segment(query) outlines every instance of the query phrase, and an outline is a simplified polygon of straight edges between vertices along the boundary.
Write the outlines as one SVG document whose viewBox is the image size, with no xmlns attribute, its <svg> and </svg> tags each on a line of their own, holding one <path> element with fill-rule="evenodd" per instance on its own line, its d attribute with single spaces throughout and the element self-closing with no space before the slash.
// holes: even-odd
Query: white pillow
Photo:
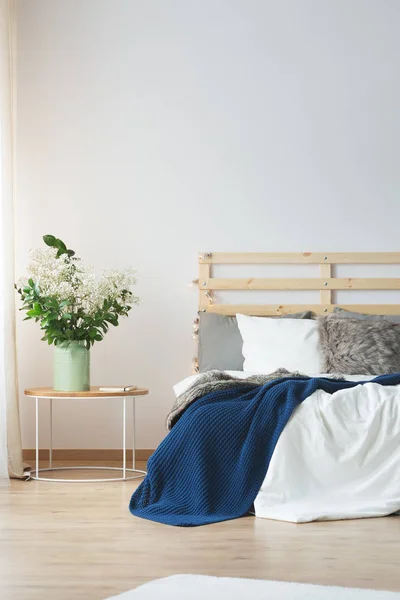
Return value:
<svg viewBox="0 0 400 600">
<path fill-rule="evenodd" d="M 253 317 L 236 314 L 238 325 L 243 341 L 244 371 L 248 371 L 260 373 L 271 373 L 280 368 L 285 368 L 289 371 L 298 371 L 305 374 L 319 373 L 322 360 L 319 349 L 319 334 L 316 320 L 304 319 L 284 319 Z"/>
</svg>

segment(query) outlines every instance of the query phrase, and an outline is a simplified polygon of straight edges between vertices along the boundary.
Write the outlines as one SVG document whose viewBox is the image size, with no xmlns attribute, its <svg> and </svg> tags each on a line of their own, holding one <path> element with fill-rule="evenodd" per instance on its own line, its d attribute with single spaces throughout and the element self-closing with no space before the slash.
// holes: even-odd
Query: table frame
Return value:
<svg viewBox="0 0 400 600">
<path fill-rule="evenodd" d="M 53 467 L 53 397 L 37 395 L 39 396 L 29 396 L 35 398 L 35 454 L 36 460 L 35 469 L 30 473 L 30 478 L 34 480 L 41 481 L 65 483 L 89 483 L 115 481 L 126 481 L 140 478 L 147 474 L 147 472 L 136 468 L 135 457 L 135 451 L 136 447 L 135 438 L 135 402 L 136 398 L 134 395 L 124 396 L 119 396 L 123 402 L 122 427 L 123 449 L 122 467 L 90 466 Z M 49 468 L 40 468 L 39 461 L 39 400 L 49 399 Z M 122 472 L 122 476 L 118 477 L 106 478 L 73 479 L 43 477 L 39 474 L 43 472 L 66 471 L 72 470 L 91 470 L 96 471 L 101 470 Z M 132 468 L 128 468 L 126 456 L 127 444 L 126 446 L 127 402 L 128 397 L 132 399 L 132 422 L 133 426 L 132 441 Z M 68 395 L 62 396 L 57 394 L 56 399 L 72 401 L 75 399 L 83 399 L 94 400 L 102 398 L 111 398 L 116 399 L 116 396 L 92 396 L 88 397 L 82 396 L 78 396 L 72 397 Z M 136 473 L 136 475 L 126 475 L 129 473 Z"/>
</svg>

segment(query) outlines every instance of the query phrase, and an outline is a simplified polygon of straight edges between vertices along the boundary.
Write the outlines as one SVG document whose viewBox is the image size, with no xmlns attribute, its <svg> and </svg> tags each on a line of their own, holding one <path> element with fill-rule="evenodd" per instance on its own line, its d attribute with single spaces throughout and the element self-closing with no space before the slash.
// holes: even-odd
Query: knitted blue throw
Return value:
<svg viewBox="0 0 400 600">
<path fill-rule="evenodd" d="M 257 388 L 236 388 L 207 394 L 190 405 L 148 461 L 148 474 L 132 496 L 129 509 L 133 515 L 166 524 L 180 526 L 195 526 L 237 518 L 245 515 L 249 512 L 263 482 L 276 444 L 294 409 L 317 389 L 321 389 L 331 394 L 339 390 L 353 387 L 361 383 L 319 378 L 287 378 L 275 380 Z M 400 385 L 400 373 L 376 377 L 373 381 L 382 385 Z"/>
</svg>

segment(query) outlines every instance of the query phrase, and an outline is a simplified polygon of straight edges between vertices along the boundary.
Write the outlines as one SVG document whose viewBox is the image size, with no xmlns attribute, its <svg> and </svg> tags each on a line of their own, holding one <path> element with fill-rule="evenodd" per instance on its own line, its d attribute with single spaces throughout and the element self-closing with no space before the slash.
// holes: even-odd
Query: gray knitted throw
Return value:
<svg viewBox="0 0 400 600">
<path fill-rule="evenodd" d="M 244 379 L 240 379 L 228 374 L 223 371 L 213 370 L 200 374 L 193 384 L 177 398 L 166 420 L 167 429 L 170 430 L 184 411 L 195 401 L 209 393 L 232 388 L 253 386 L 256 387 L 261 386 L 270 381 L 284 377 L 300 378 L 305 376 L 297 372 L 290 372 L 285 369 L 281 368 L 270 374 L 260 374 L 252 375 Z"/>
</svg>

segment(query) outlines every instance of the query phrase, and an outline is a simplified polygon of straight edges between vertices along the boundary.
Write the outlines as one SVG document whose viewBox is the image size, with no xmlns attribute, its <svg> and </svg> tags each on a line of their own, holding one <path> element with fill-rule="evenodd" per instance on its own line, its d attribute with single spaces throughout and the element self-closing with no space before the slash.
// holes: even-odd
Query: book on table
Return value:
<svg viewBox="0 0 400 600">
<path fill-rule="evenodd" d="M 133 385 L 129 385 L 127 386 L 101 387 L 100 386 L 99 391 L 104 392 L 128 392 L 137 389 L 137 386 Z"/>
</svg>

